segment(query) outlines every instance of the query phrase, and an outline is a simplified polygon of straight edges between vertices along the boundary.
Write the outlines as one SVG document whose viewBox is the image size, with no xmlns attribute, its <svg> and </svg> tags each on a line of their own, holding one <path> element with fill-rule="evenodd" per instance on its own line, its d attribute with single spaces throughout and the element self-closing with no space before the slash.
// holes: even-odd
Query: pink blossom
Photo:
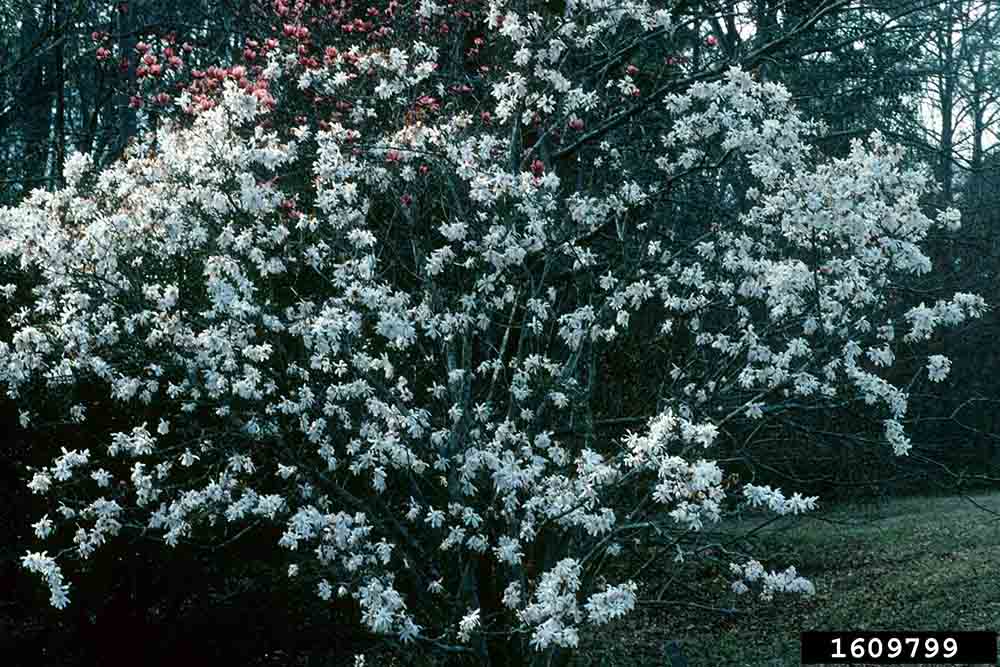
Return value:
<svg viewBox="0 0 1000 667">
<path fill-rule="evenodd" d="M 215 106 L 215 102 L 210 99 L 204 95 L 199 95 L 196 99 L 196 104 L 198 109 L 202 111 L 207 111 L 211 109 Z"/>
<path fill-rule="evenodd" d="M 440 104 L 438 100 L 432 96 L 424 95 L 417 99 L 417 106 L 435 111 L 440 110 Z"/>
<path fill-rule="evenodd" d="M 276 103 L 274 99 L 266 89 L 260 88 L 255 88 L 251 94 L 259 100 L 261 104 L 270 109 L 274 107 Z"/>
</svg>

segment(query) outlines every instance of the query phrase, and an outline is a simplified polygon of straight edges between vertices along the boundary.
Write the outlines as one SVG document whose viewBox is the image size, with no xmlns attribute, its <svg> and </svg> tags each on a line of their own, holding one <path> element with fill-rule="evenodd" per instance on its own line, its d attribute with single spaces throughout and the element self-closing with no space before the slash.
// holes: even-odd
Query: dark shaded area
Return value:
<svg viewBox="0 0 1000 667">
<path fill-rule="evenodd" d="M 279 559 L 263 560 L 260 555 L 281 556 L 275 531 L 254 531 L 215 550 L 181 544 L 172 550 L 153 540 L 135 541 L 99 551 L 78 566 L 86 571 L 70 570 L 72 604 L 62 612 L 49 606 L 47 590 L 41 580 L 20 568 L 20 557 L 38 546 L 29 523 L 40 514 L 41 506 L 26 487 L 25 465 L 47 448 L 18 427 L 17 413 L 9 401 L 0 402 L 0 508 L 0 530 L 7 537 L 0 546 L 0 650 L 6 665 L 58 666 L 130 664 L 197 667 L 224 664 L 263 665 L 343 665 L 355 653 L 372 647 L 372 639 L 360 632 L 353 602 L 324 602 L 286 577 Z"/>
</svg>

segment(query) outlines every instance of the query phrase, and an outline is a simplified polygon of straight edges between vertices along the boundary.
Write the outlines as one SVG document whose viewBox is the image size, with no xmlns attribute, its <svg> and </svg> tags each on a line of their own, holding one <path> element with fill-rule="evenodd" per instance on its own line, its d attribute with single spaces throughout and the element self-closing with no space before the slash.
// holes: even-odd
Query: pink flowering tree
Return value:
<svg viewBox="0 0 1000 667">
<path fill-rule="evenodd" d="M 716 456 L 729 438 L 793 404 L 860 403 L 882 422 L 888 448 L 905 456 L 907 392 L 890 381 L 897 345 L 911 346 L 984 311 L 983 300 L 970 294 L 901 308 L 896 288 L 933 267 L 920 246 L 930 230 L 959 224 L 953 210 L 929 219 L 919 205 L 932 182 L 877 134 L 855 143 L 847 157 L 826 160 L 810 142 L 824 130 L 799 116 L 782 87 L 720 63 L 695 72 L 677 52 L 675 15 L 660 3 L 575 0 L 558 13 L 525 2 L 441 3 L 424 0 L 408 5 L 275 4 L 278 32 L 252 46 L 254 64 L 199 71 L 173 103 L 179 111 L 111 167 L 96 173 L 84 154 L 67 159 L 64 190 L 33 192 L 19 207 L 0 209 L 0 256 L 23 277 L 1 291 L 24 306 L 9 318 L 10 338 L 0 342 L 0 375 L 9 398 L 23 402 L 22 424 L 56 416 L 79 424 L 79 437 L 44 467 L 32 471 L 29 487 L 52 503 L 34 527 L 45 547 L 24 556 L 23 565 L 46 581 L 56 608 L 70 604 L 72 561 L 111 548 L 128 531 L 146 531 L 170 546 L 245 531 L 274 531 L 291 580 L 325 599 L 353 599 L 365 628 L 429 654 L 468 655 L 500 665 L 565 655 L 590 629 L 627 615 L 642 597 L 640 582 L 612 577 L 625 539 L 668 535 L 678 558 L 689 556 L 695 534 L 742 506 L 790 515 L 814 509 L 817 499 L 729 478 Z M 614 378 L 601 363 L 641 320 L 648 342 L 672 350 L 655 409 L 630 430 L 608 438 L 594 427 L 595 388 Z M 757 560 L 738 558 L 731 566 L 734 590 L 763 596 L 813 591 L 794 568 L 768 572 Z M 119 407 L 128 427 L 105 432 L 86 426 L 95 391 Z M 699 221 L 678 207 L 679 196 L 708 189 L 729 217 Z M 949 359 L 938 355 L 926 361 L 931 381 L 947 376 Z"/>
</svg>

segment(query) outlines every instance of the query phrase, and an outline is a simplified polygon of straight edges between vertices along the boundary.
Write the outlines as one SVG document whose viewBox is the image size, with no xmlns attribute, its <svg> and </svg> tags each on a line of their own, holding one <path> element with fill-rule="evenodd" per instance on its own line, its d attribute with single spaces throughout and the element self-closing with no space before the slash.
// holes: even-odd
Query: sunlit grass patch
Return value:
<svg viewBox="0 0 1000 667">
<path fill-rule="evenodd" d="M 998 630 L 1000 621 L 1000 494 L 972 496 L 972 502 L 962 497 L 932 497 L 893 499 L 876 508 L 848 505 L 832 506 L 811 517 L 777 522 L 754 534 L 755 551 L 768 555 L 768 568 L 782 568 L 792 563 L 816 584 L 817 594 L 810 599 L 778 598 L 770 604 L 733 594 L 727 588 L 724 574 L 698 565 L 683 565 L 718 579 L 713 593 L 688 604 L 645 605 L 633 618 L 602 633 L 582 651 L 574 664 L 620 666 L 671 665 L 664 648 L 669 641 L 677 642 L 690 666 L 791 666 L 799 664 L 799 633 L 804 630 Z M 760 522 L 749 518 L 724 525 L 726 535 L 737 535 Z M 661 578 L 646 581 L 646 595 L 657 592 Z"/>
</svg>

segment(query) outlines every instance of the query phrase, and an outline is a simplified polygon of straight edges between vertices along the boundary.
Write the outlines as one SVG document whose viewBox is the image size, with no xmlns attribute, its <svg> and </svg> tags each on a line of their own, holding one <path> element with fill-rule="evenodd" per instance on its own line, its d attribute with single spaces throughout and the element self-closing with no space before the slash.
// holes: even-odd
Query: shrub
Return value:
<svg viewBox="0 0 1000 667">
<path fill-rule="evenodd" d="M 406 13 L 394 2 L 365 16 L 329 15 L 327 6 L 275 6 L 284 24 L 257 69 L 213 68 L 175 101 L 187 115 L 165 120 L 121 161 L 96 174 L 84 155 L 67 160 L 64 190 L 32 193 L 20 206 L 0 210 L 0 255 L 27 276 L 3 292 L 25 306 L 10 318 L 11 337 L 0 344 L 0 374 L 25 423 L 64 418 L 79 424 L 80 441 L 34 472 L 29 488 L 52 499 L 52 511 L 34 524 L 37 535 L 63 548 L 27 554 L 23 565 L 48 581 L 53 606 L 69 604 L 64 563 L 72 553 L 84 559 L 126 530 L 156 533 L 169 546 L 278 528 L 288 576 L 327 599 L 353 598 L 365 627 L 431 654 L 480 656 L 505 664 L 576 646 L 583 631 L 631 612 L 641 592 L 634 581 L 605 579 L 625 539 L 666 534 L 681 558 L 698 530 L 740 505 L 792 515 L 815 507 L 816 499 L 728 478 L 710 454 L 735 433 L 803 404 L 858 403 L 883 420 L 887 442 L 905 456 L 907 393 L 884 378 L 899 340 L 913 344 L 983 311 L 982 299 L 968 294 L 899 312 L 898 285 L 932 267 L 919 245 L 934 225 L 958 225 L 952 210 L 930 220 L 918 206 L 931 181 L 876 133 L 841 159 L 824 159 L 808 142 L 823 129 L 799 117 L 783 87 L 717 64 L 698 72 L 671 57 L 650 72 L 624 60 L 638 48 L 648 64 L 675 32 L 671 14 L 642 2 L 578 1 L 563 13 L 524 13 L 501 1 L 454 10 L 425 0 Z M 662 370 L 656 413 L 609 437 L 596 422 L 635 419 L 629 414 L 594 419 L 595 386 L 622 380 L 602 363 L 639 311 L 672 365 Z M 732 564 L 735 591 L 810 593 L 811 585 L 793 570 L 769 572 L 755 559 Z M 701 221 L 684 210 L 684 194 L 715 191 L 729 215 Z M 91 403 L 111 400 L 125 426 L 87 429 Z M 927 364 L 932 381 L 947 375 L 948 360 L 934 355 Z"/>
</svg>

